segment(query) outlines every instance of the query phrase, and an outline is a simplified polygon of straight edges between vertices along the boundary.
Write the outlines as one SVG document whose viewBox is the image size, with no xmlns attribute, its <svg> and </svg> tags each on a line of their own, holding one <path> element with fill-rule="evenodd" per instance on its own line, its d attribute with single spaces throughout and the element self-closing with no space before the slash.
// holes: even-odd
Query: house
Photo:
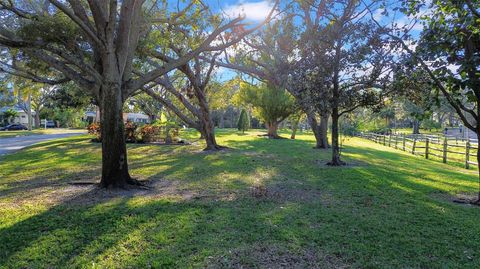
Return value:
<svg viewBox="0 0 480 269">
<path fill-rule="evenodd" d="M 5 122 L 6 120 L 4 116 L 4 112 L 10 109 L 12 109 L 17 112 L 17 116 L 14 118 L 9 120 L 8 124 L 17 123 L 27 126 L 28 124 L 28 116 L 26 112 L 19 106 L 17 105 L 13 105 L 15 106 L 8 106 L 0 108 L 0 122 Z M 34 111 L 32 111 L 32 112 L 32 117 L 36 116 Z"/>
<path fill-rule="evenodd" d="M 127 120 L 128 122 L 141 123 L 146 124 L 151 123 L 150 119 L 147 115 L 140 113 L 123 113 L 123 119 L 126 124 Z M 95 122 L 99 122 L 100 120 L 100 113 L 98 109 L 95 111 L 87 111 L 85 114 L 84 119 L 88 122 L 90 123 Z"/>
<path fill-rule="evenodd" d="M 150 119 L 147 115 L 140 113 L 123 113 L 123 116 L 124 122 L 145 123 L 144 124 L 150 123 Z"/>
</svg>

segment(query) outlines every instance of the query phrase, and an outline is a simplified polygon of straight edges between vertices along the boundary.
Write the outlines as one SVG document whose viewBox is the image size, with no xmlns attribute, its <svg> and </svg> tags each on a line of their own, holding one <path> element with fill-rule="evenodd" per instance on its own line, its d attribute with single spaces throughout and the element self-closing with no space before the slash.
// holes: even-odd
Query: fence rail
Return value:
<svg viewBox="0 0 480 269">
<path fill-rule="evenodd" d="M 470 156 L 476 156 L 478 151 L 478 141 L 471 139 L 465 139 L 448 136 L 424 135 L 391 134 L 387 135 L 372 133 L 360 133 L 358 136 L 386 146 L 402 150 L 412 154 L 422 156 L 429 160 L 433 156 L 440 159 L 445 163 L 450 162 L 462 163 L 466 169 L 469 169 L 470 165 L 478 166 L 478 163 L 470 160 Z"/>
</svg>

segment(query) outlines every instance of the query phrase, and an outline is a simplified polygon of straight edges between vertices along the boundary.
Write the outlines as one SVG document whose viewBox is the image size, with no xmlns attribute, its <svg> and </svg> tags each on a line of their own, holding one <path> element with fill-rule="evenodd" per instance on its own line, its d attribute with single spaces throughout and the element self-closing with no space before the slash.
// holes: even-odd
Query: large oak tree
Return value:
<svg viewBox="0 0 480 269">
<path fill-rule="evenodd" d="M 255 29 L 245 31 L 224 43 L 218 44 L 214 42 L 238 27 L 244 18 L 240 17 L 230 20 L 218 20 L 217 24 L 210 26 L 210 31 L 205 35 L 191 48 L 180 56 L 170 54 L 170 50 L 163 50 L 167 45 L 184 42 L 195 28 L 191 19 L 200 16 L 210 16 L 209 8 L 199 1 L 173 3 L 168 1 L 124 0 L 82 0 L 14 1 L 0 0 L 0 70 L 4 72 L 43 83 L 52 84 L 73 81 L 80 87 L 91 94 L 100 108 L 102 129 L 102 174 L 101 185 L 105 187 L 121 187 L 127 184 L 139 184 L 129 175 L 122 111 L 125 100 L 134 93 L 175 69 L 182 66 L 203 51 L 214 51 L 223 49 L 237 42 L 243 37 Z M 172 58 L 172 60 L 151 68 L 145 68 L 145 58 L 154 53 Z M 160 45 L 149 42 L 152 40 L 164 43 Z M 171 38 L 170 33 L 175 33 L 175 39 Z M 183 37 L 177 33 L 182 31 Z M 145 53 L 146 49 L 153 53 Z"/>
</svg>

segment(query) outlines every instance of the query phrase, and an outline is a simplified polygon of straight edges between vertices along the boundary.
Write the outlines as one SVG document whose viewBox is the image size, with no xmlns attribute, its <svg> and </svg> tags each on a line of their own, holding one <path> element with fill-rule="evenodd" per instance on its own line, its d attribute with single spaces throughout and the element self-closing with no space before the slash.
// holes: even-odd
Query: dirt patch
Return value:
<svg viewBox="0 0 480 269">
<path fill-rule="evenodd" d="M 480 206 L 480 204 L 474 204 L 478 199 L 478 193 L 472 193 L 460 192 L 455 194 L 451 194 L 447 192 L 443 192 L 439 191 L 435 192 L 430 195 L 431 197 L 437 200 L 449 201 L 450 202 L 467 206 Z"/>
<path fill-rule="evenodd" d="M 203 154 L 207 155 L 214 154 L 229 154 L 234 151 L 235 151 L 235 149 L 230 147 L 221 146 L 221 148 L 213 150 L 207 150 L 203 148 L 199 149 L 200 150 L 192 151 L 192 152 L 196 154 Z"/>
<path fill-rule="evenodd" d="M 142 182 L 146 185 L 140 187 L 134 186 L 124 189 L 107 189 L 101 188 L 97 185 L 85 186 L 80 185 L 76 187 L 82 187 L 88 192 L 81 194 L 83 190 L 76 190 L 80 194 L 74 199 L 70 199 L 68 203 L 83 204 L 88 204 L 101 202 L 112 199 L 119 198 L 148 197 L 153 199 L 170 198 L 181 200 L 189 200 L 199 194 L 197 194 L 182 187 L 181 183 L 178 181 L 171 181 L 162 179 L 150 182 Z"/>
<path fill-rule="evenodd" d="M 365 162 L 356 160 L 349 160 L 344 162 L 347 164 L 340 166 L 334 166 L 328 165 L 328 164 L 330 160 L 323 160 L 317 159 L 313 161 L 315 165 L 318 165 L 322 167 L 329 168 L 345 168 L 364 167 L 369 165 L 369 164 Z"/>
<path fill-rule="evenodd" d="M 288 249 L 285 247 L 274 244 L 263 244 L 256 246 L 248 246 L 231 250 L 225 255 L 218 257 L 212 257 L 209 262 L 206 268 L 348 268 L 339 258 L 328 255 L 322 255 L 322 253 L 312 248 L 308 248 L 304 250 L 293 251 Z"/>
<path fill-rule="evenodd" d="M 162 179 L 150 182 L 144 182 L 146 187 L 132 187 L 125 189 L 106 189 L 99 187 L 97 183 L 91 184 L 92 182 L 79 181 L 79 184 L 75 181 L 64 184 L 50 184 L 46 182 L 41 186 L 35 186 L 35 188 L 29 189 L 30 186 L 22 190 L 18 190 L 0 200 L 0 206 L 11 207 L 13 206 L 18 207 L 26 204 L 39 203 L 44 205 L 71 204 L 75 204 L 88 205 L 102 202 L 117 198 L 148 197 L 153 198 L 171 198 L 181 200 L 189 200 L 203 195 L 187 189 L 182 186 L 181 182 L 165 180 Z"/>
</svg>

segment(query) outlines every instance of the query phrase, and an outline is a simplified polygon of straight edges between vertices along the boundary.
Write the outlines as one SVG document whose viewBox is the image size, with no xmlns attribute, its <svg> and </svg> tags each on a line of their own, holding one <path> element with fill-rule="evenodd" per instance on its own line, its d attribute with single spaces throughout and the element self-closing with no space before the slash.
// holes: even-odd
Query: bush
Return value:
<svg viewBox="0 0 480 269">
<path fill-rule="evenodd" d="M 237 127 L 239 131 L 242 131 L 242 133 L 249 129 L 250 125 L 250 121 L 249 116 L 246 110 L 244 109 L 242 109 L 237 123 Z"/>
<path fill-rule="evenodd" d="M 146 142 L 154 142 L 160 140 L 161 131 L 161 127 L 159 126 L 151 125 L 147 124 L 139 128 L 137 131 L 139 134 L 139 141 Z"/>
<path fill-rule="evenodd" d="M 138 126 L 135 123 L 131 122 L 127 122 L 125 125 L 125 136 L 126 142 L 137 142 L 137 130 Z"/>
<path fill-rule="evenodd" d="M 432 129 L 436 129 L 437 130 L 441 128 L 441 124 L 438 122 L 431 119 L 427 119 L 423 121 L 422 120 L 421 127 L 424 129 L 431 131 Z"/>
<path fill-rule="evenodd" d="M 89 134 L 97 136 L 96 137 L 96 139 L 99 143 L 101 140 L 101 133 L 100 124 L 98 123 L 91 123 L 87 128 Z"/>
<path fill-rule="evenodd" d="M 138 125 L 132 122 L 127 122 L 125 125 L 125 130 L 126 142 L 135 143 L 145 143 L 161 141 L 165 141 L 165 143 L 169 143 L 178 141 L 179 131 L 178 125 L 170 123 L 152 124 L 154 125 L 147 124 L 139 127 Z M 99 123 L 91 123 L 87 128 L 89 134 L 97 136 L 93 141 L 101 142 L 101 129 Z"/>
</svg>

